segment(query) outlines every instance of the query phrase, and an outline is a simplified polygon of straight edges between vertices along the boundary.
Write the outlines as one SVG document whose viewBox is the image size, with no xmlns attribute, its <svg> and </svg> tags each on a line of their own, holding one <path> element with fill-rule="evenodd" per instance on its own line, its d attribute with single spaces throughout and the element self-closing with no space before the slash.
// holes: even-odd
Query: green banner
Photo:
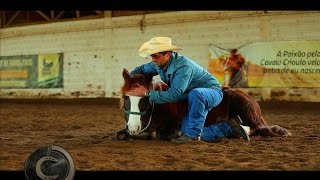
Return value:
<svg viewBox="0 0 320 180">
<path fill-rule="evenodd" d="M 215 46 L 210 46 L 209 51 L 209 72 L 215 75 L 223 86 L 238 87 L 316 87 L 320 87 L 320 41 L 281 41 L 279 42 L 258 42 L 248 44 L 237 49 L 225 50 Z"/>
<path fill-rule="evenodd" d="M 32 55 L 10 56 L 0 56 L 0 89 L 20 88 L 59 88 L 63 87 L 63 53 L 57 54 L 48 54 Z"/>
</svg>

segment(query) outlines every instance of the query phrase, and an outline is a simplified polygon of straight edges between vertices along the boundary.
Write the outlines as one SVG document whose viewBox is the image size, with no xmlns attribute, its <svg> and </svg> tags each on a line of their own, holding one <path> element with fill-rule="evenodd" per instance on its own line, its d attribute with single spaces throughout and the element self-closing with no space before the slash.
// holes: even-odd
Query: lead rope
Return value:
<svg viewBox="0 0 320 180">
<path fill-rule="evenodd" d="M 154 109 L 154 103 L 150 104 L 152 105 L 152 109 L 151 113 L 147 126 L 146 125 L 144 129 L 143 127 L 143 129 L 139 131 L 139 133 L 144 132 L 148 127 L 149 129 L 149 127 L 151 123 Z M 152 87 L 152 90 L 156 89 L 155 88 L 155 83 L 153 82 L 151 83 Z"/>
<path fill-rule="evenodd" d="M 154 108 L 154 103 L 152 103 L 152 109 L 150 117 L 148 123 L 146 127 L 139 131 L 139 133 L 143 132 L 150 126 L 152 119 L 153 112 Z"/>
</svg>

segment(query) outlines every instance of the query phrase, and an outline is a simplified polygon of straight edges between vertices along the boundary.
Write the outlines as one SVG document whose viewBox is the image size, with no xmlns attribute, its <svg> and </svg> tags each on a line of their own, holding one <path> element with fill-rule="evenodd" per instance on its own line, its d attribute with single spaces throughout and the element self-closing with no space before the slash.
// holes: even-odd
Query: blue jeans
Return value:
<svg viewBox="0 0 320 180">
<path fill-rule="evenodd" d="M 204 127 L 200 136 L 200 140 L 203 141 L 209 142 L 212 141 L 226 137 L 228 137 L 232 132 L 231 128 L 230 127 L 226 122 L 222 122 L 222 123 L 211 125 L 207 127 Z"/>
<path fill-rule="evenodd" d="M 206 137 L 210 134 L 211 137 L 217 137 L 221 138 L 223 137 L 227 137 L 231 130 L 228 124 L 218 124 L 208 127 L 209 129 L 204 128 L 205 119 L 209 111 L 213 108 L 219 105 L 222 100 L 223 96 L 223 91 L 219 88 L 215 89 L 211 88 L 195 88 L 189 92 L 187 97 L 188 99 L 188 111 L 184 115 L 182 121 L 181 133 L 187 136 L 194 138 L 201 137 L 201 135 L 207 139 L 210 137 Z M 208 133 L 213 129 L 212 133 Z M 205 130 L 203 134 L 203 129 Z"/>
</svg>

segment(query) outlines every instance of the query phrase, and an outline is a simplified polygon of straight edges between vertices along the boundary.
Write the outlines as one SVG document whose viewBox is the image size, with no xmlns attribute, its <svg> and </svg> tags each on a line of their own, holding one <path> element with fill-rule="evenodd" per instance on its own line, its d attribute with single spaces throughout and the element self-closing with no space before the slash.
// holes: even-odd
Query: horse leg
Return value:
<svg viewBox="0 0 320 180">
<path fill-rule="evenodd" d="M 285 137 L 292 136 L 291 132 L 290 132 L 285 128 L 278 125 L 263 125 L 265 126 L 261 126 L 253 133 L 256 135 L 264 136 L 277 137 Z"/>
<path fill-rule="evenodd" d="M 157 130 L 157 139 L 162 140 L 170 140 L 176 138 L 180 136 L 180 129 L 178 129 L 176 124 L 172 124 L 171 123 L 164 125 L 160 126 Z"/>
<path fill-rule="evenodd" d="M 156 135 L 157 139 L 162 140 L 168 140 L 179 137 L 179 132 L 181 131 L 176 131 L 172 132 L 174 131 L 168 129 L 164 129 L 160 128 L 159 130 L 158 128 Z"/>
<path fill-rule="evenodd" d="M 121 129 L 123 130 L 118 131 L 116 136 L 117 140 L 123 141 L 133 139 L 138 139 L 153 140 L 157 139 L 156 131 L 148 131 L 143 134 L 137 136 L 131 135 L 128 133 L 126 129 Z"/>
<path fill-rule="evenodd" d="M 181 131 L 179 130 L 175 130 L 175 131 L 168 133 L 163 134 L 163 133 L 161 134 L 160 132 L 158 136 L 160 140 L 169 140 L 180 137 L 181 135 L 180 136 Z"/>
<path fill-rule="evenodd" d="M 278 125 L 268 125 L 268 124 L 261 115 L 259 116 L 251 116 L 254 117 L 260 117 L 254 120 L 252 118 L 250 122 L 254 122 L 256 123 L 252 123 L 250 127 L 251 127 L 250 135 L 252 136 L 255 135 L 263 136 L 276 137 L 287 137 L 293 135 L 287 129 Z"/>
<path fill-rule="evenodd" d="M 122 140 L 120 141 L 128 140 L 130 136 L 127 131 L 126 129 L 121 129 L 123 130 L 118 131 L 116 136 L 117 140 Z"/>
<path fill-rule="evenodd" d="M 147 134 L 147 140 L 156 140 L 157 138 L 157 132 L 155 131 L 149 131 Z"/>
</svg>

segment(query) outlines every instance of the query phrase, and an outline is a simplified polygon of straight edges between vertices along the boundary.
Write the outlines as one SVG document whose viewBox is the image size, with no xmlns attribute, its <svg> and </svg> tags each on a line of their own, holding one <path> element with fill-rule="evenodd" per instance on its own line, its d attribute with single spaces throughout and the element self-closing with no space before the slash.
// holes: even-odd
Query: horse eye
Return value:
<svg viewBox="0 0 320 180">
<path fill-rule="evenodd" d="M 130 102 L 131 104 L 129 96 L 125 96 L 124 99 L 124 109 L 128 109 L 126 110 L 130 109 Z"/>
</svg>

